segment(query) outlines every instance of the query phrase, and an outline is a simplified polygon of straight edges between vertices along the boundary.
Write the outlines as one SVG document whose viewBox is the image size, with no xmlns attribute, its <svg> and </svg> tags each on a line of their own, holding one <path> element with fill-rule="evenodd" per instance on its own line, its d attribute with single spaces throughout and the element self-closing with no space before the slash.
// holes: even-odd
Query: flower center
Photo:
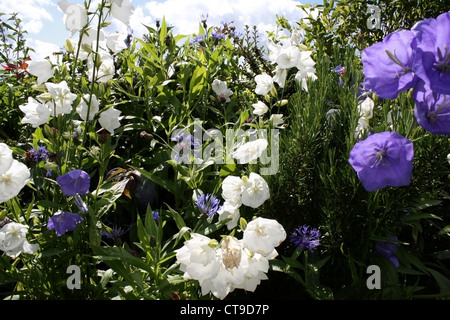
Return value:
<svg viewBox="0 0 450 320">
<path fill-rule="evenodd" d="M 228 236 L 223 240 L 222 245 L 222 261 L 225 266 L 227 269 L 231 269 L 235 267 L 238 268 L 241 260 L 241 256 L 242 252 L 239 243 L 233 238 L 229 236 Z"/>
<path fill-rule="evenodd" d="M 375 152 L 375 159 L 373 165 L 370 167 L 379 167 L 377 166 L 382 165 L 386 164 L 386 162 L 385 160 L 387 156 L 387 150 L 384 148 L 378 149 L 380 148 L 374 148 Z"/>
<path fill-rule="evenodd" d="M 450 52 L 448 52 L 448 48 L 446 44 L 444 47 L 445 49 L 444 55 L 439 47 L 438 49 L 438 53 L 439 61 L 435 64 L 437 69 L 442 73 L 450 73 Z"/>
<path fill-rule="evenodd" d="M 11 174 L 9 173 L 5 173 L 1 175 L 0 178 L 3 183 L 8 184 L 12 182 Z"/>
</svg>

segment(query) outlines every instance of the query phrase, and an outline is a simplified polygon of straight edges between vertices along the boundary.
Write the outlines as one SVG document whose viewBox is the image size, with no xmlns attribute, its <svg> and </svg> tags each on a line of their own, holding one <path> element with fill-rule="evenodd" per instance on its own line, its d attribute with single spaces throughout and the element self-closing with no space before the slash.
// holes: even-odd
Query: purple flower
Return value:
<svg viewBox="0 0 450 320">
<path fill-rule="evenodd" d="M 55 230 L 57 236 L 59 237 L 66 233 L 66 232 L 74 230 L 78 224 L 82 222 L 83 218 L 79 215 L 75 213 L 59 211 L 53 215 L 48 221 L 47 225 L 47 229 L 51 230 Z"/>
<path fill-rule="evenodd" d="M 428 88 L 424 81 L 422 81 L 416 85 L 413 94 L 413 98 L 416 100 L 414 114 L 418 124 L 426 130 L 434 134 L 441 134 L 450 135 L 450 95 L 441 94 L 434 92 Z"/>
<path fill-rule="evenodd" d="M 177 144 L 174 148 L 172 152 L 172 159 L 178 162 L 191 163 L 191 156 L 194 155 L 194 156 L 200 151 L 199 147 L 201 146 L 201 142 L 192 135 L 188 134 L 180 134 L 171 138 L 172 141 L 177 142 Z"/>
<path fill-rule="evenodd" d="M 73 170 L 61 176 L 57 176 L 57 181 L 60 186 L 63 193 L 66 197 L 74 196 L 79 193 L 80 195 L 89 193 L 90 183 L 90 178 L 88 174 L 84 171 L 80 170 Z"/>
<path fill-rule="evenodd" d="M 357 173 L 362 184 L 367 191 L 374 191 L 389 186 L 395 187 L 409 185 L 413 166 L 412 161 L 414 156 L 413 145 L 411 141 L 395 132 L 383 132 L 370 135 L 365 140 L 357 142 L 351 151 L 349 161 L 353 168 Z"/>
<path fill-rule="evenodd" d="M 120 227 L 116 226 L 111 226 L 113 227 L 108 228 L 108 230 L 102 232 L 102 236 L 104 236 L 110 239 L 112 239 L 116 241 L 120 239 L 123 235 L 131 229 L 131 227 L 127 229 L 124 229 Z"/>
<path fill-rule="evenodd" d="M 417 76 L 421 78 L 434 92 L 444 94 L 450 94 L 450 12 L 446 12 L 438 16 L 436 19 L 432 18 L 421 21 L 414 26 L 412 30 L 417 40 L 417 50 L 413 66 L 413 70 Z"/>
<path fill-rule="evenodd" d="M 40 146 L 36 151 L 33 147 L 29 152 L 29 156 L 31 160 L 38 163 L 39 162 L 43 160 L 47 159 L 48 155 L 48 151 L 46 147 L 44 146 Z"/>
<path fill-rule="evenodd" d="M 159 213 L 156 211 L 152 211 L 154 221 L 158 221 L 159 219 Z"/>
<path fill-rule="evenodd" d="M 414 33 L 409 30 L 399 30 L 389 35 L 381 42 L 375 44 L 363 50 L 362 54 L 363 70 L 365 78 L 364 85 L 367 90 L 371 90 L 381 98 L 390 99 L 395 99 L 399 92 L 410 89 L 418 79 L 412 71 L 416 47 L 416 39 Z"/>
<path fill-rule="evenodd" d="M 344 86 L 343 78 L 344 78 L 346 70 L 346 68 L 340 65 L 338 65 L 334 70 L 335 73 L 339 75 L 339 86 Z"/>
<path fill-rule="evenodd" d="M 384 241 L 380 241 L 375 244 L 375 248 L 376 252 L 388 259 L 397 267 L 399 267 L 399 263 L 398 259 L 395 255 L 396 251 L 396 247 L 400 244 L 397 242 Z M 398 240 L 399 239 L 395 236 L 391 236 L 390 238 L 394 240 Z"/>
<path fill-rule="evenodd" d="M 203 214 L 204 214 L 208 217 L 212 217 L 215 214 L 221 209 L 220 200 L 215 197 L 214 195 L 208 194 L 207 195 L 203 194 L 198 197 L 198 198 L 196 202 L 196 206 L 200 208 Z"/>
<path fill-rule="evenodd" d="M 81 213 L 86 214 L 88 213 L 88 208 L 86 204 L 83 200 L 79 194 L 75 194 L 74 199 L 74 201 Z"/>
<path fill-rule="evenodd" d="M 297 249 L 301 249 L 306 248 L 311 252 L 320 245 L 320 232 L 315 228 L 310 228 L 310 226 L 305 225 L 297 227 L 294 232 L 290 236 L 290 241 L 296 245 Z"/>
</svg>

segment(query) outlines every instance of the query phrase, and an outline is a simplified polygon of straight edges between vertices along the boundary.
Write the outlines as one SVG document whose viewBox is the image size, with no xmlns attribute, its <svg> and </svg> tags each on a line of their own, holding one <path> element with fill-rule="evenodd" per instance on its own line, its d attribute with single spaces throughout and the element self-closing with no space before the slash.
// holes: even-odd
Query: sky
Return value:
<svg viewBox="0 0 450 320">
<path fill-rule="evenodd" d="M 301 2 L 296 0 L 166 0 L 132 0 L 132 4 L 135 10 L 130 20 L 130 26 L 134 36 L 140 38 L 145 34 L 146 29 L 144 25 L 155 27 L 156 20 L 160 20 L 164 17 L 168 25 L 175 27 L 175 33 L 184 34 L 192 34 L 198 32 L 201 16 L 208 16 L 208 25 L 219 25 L 223 21 L 233 21 L 238 30 L 243 30 L 245 25 L 251 26 L 255 25 L 262 34 L 266 31 L 274 31 L 276 27 L 276 15 L 283 15 L 293 24 L 305 14 L 297 5 L 301 3 L 323 3 L 318 0 L 307 0 Z M 77 40 L 77 34 L 72 37 L 65 27 L 63 19 L 64 15 L 58 8 L 58 0 L 0 0 L 0 12 L 5 13 L 17 12 L 23 23 L 23 29 L 27 31 L 27 45 L 36 51 L 30 55 L 32 59 L 37 59 L 52 55 L 53 52 L 60 51 L 67 39 Z M 129 33 L 130 31 L 126 25 L 112 18 L 112 25 L 107 29 L 113 32 Z M 69 0 L 70 3 L 83 5 L 84 0 Z"/>
</svg>

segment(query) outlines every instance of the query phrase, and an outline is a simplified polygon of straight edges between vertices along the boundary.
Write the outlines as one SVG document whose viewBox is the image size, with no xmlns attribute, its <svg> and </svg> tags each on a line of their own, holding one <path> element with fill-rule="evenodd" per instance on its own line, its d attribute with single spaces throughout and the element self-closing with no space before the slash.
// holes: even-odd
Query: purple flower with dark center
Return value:
<svg viewBox="0 0 450 320">
<path fill-rule="evenodd" d="M 415 88 L 413 94 L 413 98 L 416 100 L 414 114 L 418 124 L 426 130 L 434 134 L 441 134 L 450 135 L 450 95 L 436 93 L 428 88 L 425 82 L 421 81 Z"/>
<path fill-rule="evenodd" d="M 297 249 L 301 249 L 306 248 L 311 252 L 320 245 L 320 234 L 319 230 L 306 225 L 302 225 L 297 228 L 291 233 L 290 237 L 290 241 L 296 245 Z"/>
<path fill-rule="evenodd" d="M 395 255 L 396 251 L 396 247 L 399 246 L 399 242 L 383 241 L 378 241 L 380 242 L 376 242 L 375 247 L 376 252 L 383 256 L 393 263 L 397 268 L 399 267 L 399 263 L 398 259 Z M 388 238 L 390 238 L 394 240 L 398 240 L 397 236 L 392 236 Z"/>
<path fill-rule="evenodd" d="M 73 170 L 61 176 L 58 176 L 56 180 L 60 186 L 63 193 L 66 197 L 74 196 L 77 194 L 81 195 L 89 193 L 90 183 L 90 178 L 88 174 L 84 171 L 80 170 Z"/>
<path fill-rule="evenodd" d="M 59 237 L 66 233 L 75 229 L 77 225 L 83 221 L 83 218 L 79 215 L 75 213 L 59 211 L 53 215 L 48 221 L 47 225 L 47 229 L 55 231 L 57 236 Z"/>
<path fill-rule="evenodd" d="M 203 194 L 198 197 L 198 198 L 196 202 L 196 206 L 200 208 L 203 214 L 204 214 L 208 217 L 211 217 L 219 211 L 222 207 L 220 204 L 220 200 L 215 197 L 214 195 L 208 194 Z"/>
<path fill-rule="evenodd" d="M 409 185 L 413 166 L 412 162 L 414 155 L 413 145 L 411 141 L 395 132 L 383 132 L 373 134 L 369 136 L 364 140 L 357 142 L 351 151 L 349 161 L 353 168 L 357 173 L 362 184 L 367 191 L 374 191 L 389 186 L 397 187 L 402 186 Z"/>
<path fill-rule="evenodd" d="M 221 32 L 213 32 L 212 31 L 211 36 L 214 38 L 218 40 L 222 40 L 224 38 L 224 34 Z"/>
<path fill-rule="evenodd" d="M 379 42 L 363 50 L 362 54 L 363 70 L 365 78 L 364 85 L 367 90 L 371 90 L 380 97 L 386 99 L 394 99 L 398 96 L 399 92 L 410 89 L 418 79 L 412 71 L 416 48 L 416 39 L 414 33 L 409 30 L 399 30 L 389 35 L 381 42 Z"/>
<path fill-rule="evenodd" d="M 414 73 L 424 81 L 434 92 L 442 94 L 450 94 L 450 11 L 439 15 L 436 19 L 431 18 L 421 21 L 414 26 L 412 30 L 417 40 L 417 48 L 413 66 Z"/>
</svg>

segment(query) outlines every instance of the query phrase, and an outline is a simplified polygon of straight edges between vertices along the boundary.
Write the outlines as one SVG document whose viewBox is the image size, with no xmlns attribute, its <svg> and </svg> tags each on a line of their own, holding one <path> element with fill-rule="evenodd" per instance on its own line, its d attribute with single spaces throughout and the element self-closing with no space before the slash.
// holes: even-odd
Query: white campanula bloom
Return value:
<svg viewBox="0 0 450 320">
<path fill-rule="evenodd" d="M 57 3 L 59 8 L 64 14 L 64 23 L 68 31 L 71 32 L 71 37 L 77 32 L 83 28 L 88 22 L 88 16 L 86 11 L 84 7 L 78 4 L 71 3 L 66 0 L 62 0 Z"/>
<path fill-rule="evenodd" d="M 99 122 L 102 127 L 106 130 L 112 134 L 114 134 L 114 130 L 120 127 L 120 123 L 119 118 L 121 111 L 114 108 L 110 108 L 100 114 L 99 118 Z"/>
<path fill-rule="evenodd" d="M 287 69 L 280 68 L 278 65 L 275 70 L 275 74 L 273 77 L 273 81 L 278 84 L 281 88 L 284 88 L 286 82 L 287 74 Z"/>
<path fill-rule="evenodd" d="M 131 0 L 111 0 L 111 12 L 112 16 L 120 21 L 130 27 L 130 18 L 134 11 L 135 10 L 131 2 Z"/>
<path fill-rule="evenodd" d="M 284 123 L 283 114 L 272 114 L 269 120 L 272 121 L 274 127 L 278 127 Z"/>
<path fill-rule="evenodd" d="M 254 161 L 259 158 L 262 154 L 268 147 L 268 143 L 266 139 L 256 139 L 258 140 L 250 141 L 245 143 L 239 147 L 233 152 L 231 154 L 232 157 L 238 160 L 240 164 L 252 163 Z"/>
<path fill-rule="evenodd" d="M 23 124 L 31 124 L 33 128 L 37 128 L 39 126 L 48 122 L 51 115 L 51 111 L 47 105 L 39 102 L 32 97 L 28 97 L 28 103 L 19 106 L 20 110 L 25 113 L 25 115 L 21 122 Z"/>
<path fill-rule="evenodd" d="M 242 203 L 241 199 L 239 198 L 232 198 L 234 199 L 229 199 L 225 201 L 222 207 L 218 212 L 220 222 L 221 220 L 230 219 L 228 218 L 232 219 L 226 223 L 228 230 L 232 230 L 233 229 L 237 226 L 239 221 L 240 215 L 239 209 Z"/>
<path fill-rule="evenodd" d="M 227 87 L 227 83 L 224 81 L 220 81 L 222 80 L 215 79 L 212 84 L 212 89 L 216 94 L 219 100 L 224 100 L 225 102 L 229 102 L 231 101 L 230 96 L 234 93 Z"/>
<path fill-rule="evenodd" d="M 98 31 L 98 29 L 93 27 L 89 27 L 88 29 L 84 31 L 83 36 L 81 40 L 81 44 L 82 48 L 85 45 L 92 48 L 96 45 L 97 41 L 101 42 L 105 41 L 105 35 L 103 31 L 102 30 Z M 81 58 L 82 60 L 86 59 L 86 58 L 89 53 L 85 51 L 84 50 L 84 54 Z"/>
<path fill-rule="evenodd" d="M 266 113 L 269 109 L 267 105 L 263 102 L 259 101 L 256 103 L 251 105 L 254 107 L 253 114 L 261 116 Z"/>
<path fill-rule="evenodd" d="M 263 204 L 267 200 L 270 198 L 270 194 L 269 187 L 266 181 L 257 173 L 251 172 L 249 177 L 243 176 L 242 180 L 244 184 L 244 189 L 242 193 L 242 203 L 245 205 L 253 208 L 257 208 Z"/>
<path fill-rule="evenodd" d="M 52 115 L 69 114 L 72 112 L 72 104 L 75 99 L 76 101 L 77 95 L 72 93 L 71 93 L 66 81 L 63 81 L 58 84 L 47 82 L 45 84 L 47 88 L 48 92 L 52 97 L 53 101 L 49 103 L 50 110 Z"/>
<path fill-rule="evenodd" d="M 246 247 L 251 250 L 264 256 L 268 256 L 274 254 L 275 247 L 279 246 L 286 238 L 286 233 L 282 225 L 275 220 L 259 217 L 248 223 L 243 236 L 243 241 Z"/>
<path fill-rule="evenodd" d="M 296 73 L 295 79 L 300 82 L 303 90 L 308 91 L 307 84 L 307 79 L 309 78 L 314 81 L 318 78 L 315 74 L 315 63 L 310 56 L 311 56 L 312 52 L 313 51 L 301 51 L 301 54 L 298 61 L 296 66 L 298 70 L 297 75 Z"/>
<path fill-rule="evenodd" d="M 92 94 L 92 97 L 90 107 L 88 107 L 90 96 L 89 94 L 85 94 L 78 105 L 76 109 L 77 112 L 82 120 L 86 121 L 87 119 L 87 114 L 89 109 L 90 109 L 89 114 L 89 119 L 87 120 L 93 120 L 95 116 L 99 111 L 99 103 L 96 96 Z"/>
<path fill-rule="evenodd" d="M 127 48 L 127 46 L 125 42 L 126 37 L 122 34 L 118 33 L 113 33 L 115 34 L 111 34 L 106 37 L 106 46 L 112 51 L 117 54 L 118 53 Z"/>
<path fill-rule="evenodd" d="M 19 194 L 23 187 L 27 184 L 30 179 L 30 171 L 28 167 L 24 164 L 16 160 L 13 160 L 10 167 L 5 170 L 0 172 L 0 203 L 4 202 L 11 199 Z"/>
<path fill-rule="evenodd" d="M 115 68 L 113 56 L 107 52 L 101 51 L 97 56 L 97 60 L 100 59 L 100 65 L 97 70 L 95 75 L 96 77 L 95 81 L 102 82 L 100 83 L 105 83 L 112 79 L 115 73 Z M 89 80 L 93 81 L 92 80 L 94 73 L 95 63 L 94 65 L 95 59 L 95 55 L 92 55 L 88 61 L 88 72 Z"/>
<path fill-rule="evenodd" d="M 255 76 L 255 81 L 257 85 L 255 91 L 255 93 L 259 95 L 263 95 L 263 96 L 269 93 L 274 87 L 274 82 L 272 77 L 265 73 Z"/>
<path fill-rule="evenodd" d="M 227 176 L 222 183 L 222 195 L 223 199 L 227 200 L 232 199 L 240 199 L 242 193 L 244 189 L 244 185 L 241 178 L 236 176 Z"/>
<path fill-rule="evenodd" d="M 236 289 L 242 289 L 253 292 L 262 280 L 268 279 L 266 274 L 269 270 L 269 261 L 275 258 L 278 254 L 274 248 L 287 237 L 283 227 L 273 220 L 267 219 L 263 221 L 256 219 L 257 223 L 249 223 L 244 231 L 244 238 L 255 249 L 251 249 L 243 239 L 238 239 L 232 236 L 225 236 L 220 243 L 203 235 L 192 233 L 191 239 L 186 241 L 183 247 L 176 251 L 176 257 L 180 265 L 180 270 L 184 272 L 184 280 L 198 280 L 203 296 L 211 292 L 216 298 L 224 299 L 228 294 Z M 260 234 L 254 235 L 256 228 L 264 233 L 264 237 Z M 258 240 L 262 241 L 259 247 Z"/>
<path fill-rule="evenodd" d="M 365 100 L 359 102 L 358 105 L 358 110 L 360 117 L 366 120 L 368 120 L 372 118 L 373 116 L 374 102 L 370 97 L 366 97 Z"/>
<path fill-rule="evenodd" d="M 13 161 L 12 150 L 4 143 L 0 143 L 0 173 L 6 172 L 11 166 Z"/>
<path fill-rule="evenodd" d="M 447 160 L 450 166 L 450 154 L 447 155 Z"/>
<path fill-rule="evenodd" d="M 37 77 L 37 85 L 39 85 L 45 82 L 52 77 L 53 77 L 54 72 L 52 64 L 46 59 L 40 59 L 36 60 L 33 60 L 28 63 L 28 72 L 33 75 Z"/>
<path fill-rule="evenodd" d="M 214 278 L 220 270 L 220 262 L 217 260 L 216 251 L 217 242 L 212 241 L 210 238 L 196 233 L 191 233 L 191 239 L 185 242 L 183 247 L 177 250 L 176 251 L 176 258 L 181 263 L 180 270 L 184 272 L 184 279 L 195 279 L 201 281 L 204 279 Z"/>
<path fill-rule="evenodd" d="M 4 251 L 7 255 L 13 258 L 17 257 L 22 253 L 33 254 L 38 250 L 39 244 L 31 244 L 27 241 L 26 237 L 29 227 L 23 224 L 14 222 L 9 222 L 0 229 L 0 250 Z"/>
<path fill-rule="evenodd" d="M 370 127 L 369 126 L 368 120 L 364 119 L 366 118 L 360 117 L 362 118 L 359 118 L 357 126 L 355 130 L 354 137 L 361 139 L 364 135 L 365 133 L 369 131 Z"/>
<path fill-rule="evenodd" d="M 276 62 L 280 68 L 285 69 L 289 69 L 297 66 L 300 58 L 302 57 L 302 53 L 300 49 L 296 46 L 287 46 L 282 49 L 281 50 L 276 60 Z"/>
</svg>

